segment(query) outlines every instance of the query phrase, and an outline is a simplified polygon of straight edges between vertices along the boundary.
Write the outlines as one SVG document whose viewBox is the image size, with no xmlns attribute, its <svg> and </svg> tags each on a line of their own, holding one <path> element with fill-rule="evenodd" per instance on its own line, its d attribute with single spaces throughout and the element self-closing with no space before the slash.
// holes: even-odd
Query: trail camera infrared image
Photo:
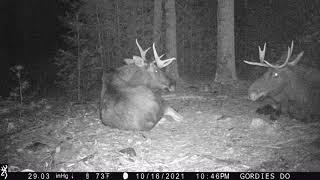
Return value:
<svg viewBox="0 0 320 180">
<path fill-rule="evenodd" d="M 320 172 L 320 1 L 290 0 L 97 0 L 44 0 L 18 1 L 2 0 L 0 4 L 0 60 L 0 121 L 0 158 L 1 176 L 8 179 L 29 177 L 89 179 L 93 178 L 124 179 L 159 179 L 159 174 L 135 174 L 131 172 L 152 172 L 156 173 L 177 172 L 177 174 L 162 174 L 161 178 L 176 179 L 205 179 L 230 178 L 251 179 L 272 177 L 277 178 L 294 178 L 294 172 L 303 172 L 304 177 L 311 179 L 312 172 Z M 68 172 L 109 172 L 98 174 L 68 174 Z M 262 174 L 262 172 L 278 172 L 278 174 Z M 243 173 L 239 172 L 256 172 L 257 174 Z M 38 175 L 29 172 L 43 172 Z M 62 172 L 54 175 L 49 172 Z M 198 172 L 213 172 L 208 174 Z"/>
</svg>

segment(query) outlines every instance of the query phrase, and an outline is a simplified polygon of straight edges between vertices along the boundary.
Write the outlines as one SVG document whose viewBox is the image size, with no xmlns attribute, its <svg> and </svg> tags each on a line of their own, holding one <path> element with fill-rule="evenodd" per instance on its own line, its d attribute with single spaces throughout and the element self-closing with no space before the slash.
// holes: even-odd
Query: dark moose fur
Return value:
<svg viewBox="0 0 320 180">
<path fill-rule="evenodd" d="M 139 66 L 133 63 L 121 67 L 108 73 L 104 73 L 102 79 L 102 87 L 100 103 L 100 118 L 103 123 L 104 124 L 111 127 L 126 130 L 138 130 L 147 131 L 152 129 L 164 115 L 167 107 L 157 90 L 168 90 L 175 82 L 167 76 L 164 72 L 153 63 L 149 63 L 144 66 Z"/>
<path fill-rule="evenodd" d="M 278 69 L 276 68 L 269 67 L 268 71 L 263 74 L 263 76 L 256 80 L 250 87 L 248 91 L 249 98 L 254 101 L 259 99 L 263 99 L 270 103 L 275 110 L 274 111 L 270 110 L 270 105 L 257 109 L 257 112 L 261 114 L 271 113 L 271 119 L 276 119 L 280 112 L 289 114 L 290 117 L 301 120 L 315 120 L 320 117 L 320 71 L 316 69 L 299 64 L 298 62 L 304 53 L 302 52 L 297 56 L 292 57 L 288 60 L 295 63 L 289 63 L 284 67 Z"/>
</svg>

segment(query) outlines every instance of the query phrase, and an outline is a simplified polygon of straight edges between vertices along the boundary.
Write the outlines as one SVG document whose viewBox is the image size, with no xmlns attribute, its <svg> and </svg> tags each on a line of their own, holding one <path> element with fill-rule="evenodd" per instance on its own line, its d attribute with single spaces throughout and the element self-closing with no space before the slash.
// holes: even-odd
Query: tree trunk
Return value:
<svg viewBox="0 0 320 180">
<path fill-rule="evenodd" d="M 118 60 L 120 56 L 120 51 L 119 51 L 121 46 L 120 43 L 120 11 L 119 0 L 116 0 L 116 21 L 117 25 L 116 23 L 117 33 L 116 46 L 115 53 Z M 117 62 L 115 61 L 110 62 L 112 63 L 112 67 L 116 67 Z"/>
<path fill-rule="evenodd" d="M 166 20 L 167 24 L 166 33 L 166 49 L 168 50 L 167 55 L 168 58 L 175 57 L 177 58 L 177 60 L 173 61 L 169 66 L 167 69 L 167 73 L 168 71 L 172 76 L 174 79 L 178 80 L 179 78 L 177 62 L 178 59 L 177 56 L 176 37 L 176 17 L 175 4 L 175 0 L 166 0 L 165 3 Z"/>
<path fill-rule="evenodd" d="M 218 11 L 217 18 L 218 27 L 217 38 L 217 66 L 215 80 L 217 82 L 228 82 L 233 80 L 237 80 L 236 72 L 235 67 L 235 48 L 234 41 L 235 43 L 234 34 L 234 0 L 218 0 L 218 4 L 217 11 Z"/>
<path fill-rule="evenodd" d="M 82 79 L 81 74 L 81 58 L 82 58 L 80 54 L 80 27 L 79 16 L 80 15 L 76 14 L 76 27 L 77 43 L 77 100 L 80 101 L 81 101 L 81 77 Z"/>
<path fill-rule="evenodd" d="M 162 17 L 162 4 L 163 0 L 154 0 L 154 8 L 153 27 L 153 39 L 154 43 L 158 46 L 159 50 L 159 52 L 163 49 L 161 48 L 160 47 L 160 43 L 159 45 L 161 33 Z"/>
<path fill-rule="evenodd" d="M 136 28 L 137 10 L 137 1 L 131 0 L 127 2 L 130 9 L 130 13 L 128 21 L 128 25 L 127 32 L 128 37 L 127 41 L 129 45 L 128 50 L 129 54 L 128 57 L 134 53 L 136 49 L 135 39 L 139 37 L 137 37 Z"/>
</svg>

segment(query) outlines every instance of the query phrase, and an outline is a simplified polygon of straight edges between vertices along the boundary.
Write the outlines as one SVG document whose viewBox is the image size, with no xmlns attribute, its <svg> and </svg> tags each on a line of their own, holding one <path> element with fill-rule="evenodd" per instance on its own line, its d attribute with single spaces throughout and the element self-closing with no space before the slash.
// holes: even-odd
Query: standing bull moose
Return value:
<svg viewBox="0 0 320 180">
<path fill-rule="evenodd" d="M 126 130 L 140 130 L 144 131 L 151 130 L 159 121 L 164 115 L 170 115 L 173 119 L 178 121 L 182 119 L 181 115 L 165 104 L 157 90 L 171 90 L 174 82 L 160 69 L 170 64 L 176 58 L 165 59 L 167 60 L 161 60 L 161 56 L 157 54 L 154 42 L 153 44 L 154 62 L 146 62 L 146 54 L 149 49 L 143 50 L 136 39 L 136 43 L 140 51 L 141 56 L 135 56 L 131 59 L 124 59 L 127 64 L 109 73 L 103 73 L 102 80 L 102 87 L 100 101 L 100 118 L 103 123 L 104 124 L 111 127 Z"/>
<path fill-rule="evenodd" d="M 248 91 L 249 99 L 255 101 L 264 97 L 271 102 L 271 106 L 276 110 L 275 112 L 288 113 L 290 117 L 303 120 L 310 120 L 320 116 L 320 73 L 317 69 L 297 64 L 301 59 L 304 53 L 305 52 L 300 52 L 297 56 L 291 57 L 293 49 L 293 41 L 288 49 L 287 56 L 284 63 L 280 65 L 274 65 L 265 60 L 266 42 L 262 51 L 259 45 L 259 54 L 260 62 L 253 62 L 243 61 L 248 64 L 260 66 L 268 68 L 268 71 L 263 74 L 263 76 L 256 80 L 250 87 Z M 258 109 L 257 112 L 260 111 L 267 106 Z M 272 115 L 272 119 L 276 119 L 273 113 Z"/>
</svg>

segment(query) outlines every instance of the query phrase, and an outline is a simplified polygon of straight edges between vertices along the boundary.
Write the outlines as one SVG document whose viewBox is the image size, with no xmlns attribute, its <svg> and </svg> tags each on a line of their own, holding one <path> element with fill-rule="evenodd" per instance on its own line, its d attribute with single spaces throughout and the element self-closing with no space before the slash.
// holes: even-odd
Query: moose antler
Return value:
<svg viewBox="0 0 320 180">
<path fill-rule="evenodd" d="M 293 42 L 292 40 L 291 47 L 288 47 L 288 50 L 287 57 L 284 63 L 280 65 L 273 65 L 264 59 L 265 55 L 266 48 L 266 44 L 265 42 L 264 47 L 262 51 L 260 47 L 259 45 L 259 56 L 260 62 L 255 62 L 243 61 L 246 63 L 251 65 L 255 65 L 265 67 L 269 67 L 273 68 L 278 69 L 285 67 L 288 63 L 293 51 Z"/>
<path fill-rule="evenodd" d="M 269 67 L 265 62 L 264 64 L 264 60 L 266 48 L 266 41 L 264 44 L 264 47 L 262 51 L 259 45 L 258 47 L 259 51 L 259 56 L 260 62 L 251 62 L 244 60 L 245 63 L 252 65 L 260 66 L 265 67 Z"/>
<path fill-rule="evenodd" d="M 292 48 L 288 47 L 288 50 L 287 57 L 285 61 L 282 65 L 273 65 L 270 63 L 264 60 L 265 63 L 269 66 L 273 68 L 278 69 L 285 67 L 287 65 L 292 54 L 293 48 L 293 42 L 292 40 L 291 47 Z"/>
<path fill-rule="evenodd" d="M 137 46 L 139 49 L 141 56 L 141 57 L 145 62 L 146 60 L 146 55 L 147 51 L 151 48 L 150 47 L 145 50 L 143 50 L 141 46 L 139 44 L 137 38 L 136 41 Z"/>
<path fill-rule="evenodd" d="M 128 58 L 126 58 L 123 60 L 127 63 L 125 64 L 134 64 L 140 67 L 143 67 L 147 65 L 146 62 L 146 54 L 150 48 L 150 47 L 145 50 L 143 50 L 141 46 L 139 44 L 137 38 L 136 41 L 137 46 L 139 49 L 141 56 L 142 57 L 138 56 L 133 56 L 133 58 L 132 59 Z"/>
<path fill-rule="evenodd" d="M 259 58 L 261 63 L 263 63 L 263 62 L 265 55 L 266 47 L 266 43 L 265 41 L 263 50 L 261 50 L 260 46 L 258 46 L 259 50 Z"/>
<path fill-rule="evenodd" d="M 158 53 L 156 51 L 155 47 L 155 43 L 153 43 L 153 50 L 155 61 L 158 67 L 161 68 L 165 67 L 170 64 L 173 60 L 176 60 L 176 58 L 170 58 L 165 60 L 161 60 L 161 59 L 164 55 L 164 54 L 159 57 Z"/>
</svg>

